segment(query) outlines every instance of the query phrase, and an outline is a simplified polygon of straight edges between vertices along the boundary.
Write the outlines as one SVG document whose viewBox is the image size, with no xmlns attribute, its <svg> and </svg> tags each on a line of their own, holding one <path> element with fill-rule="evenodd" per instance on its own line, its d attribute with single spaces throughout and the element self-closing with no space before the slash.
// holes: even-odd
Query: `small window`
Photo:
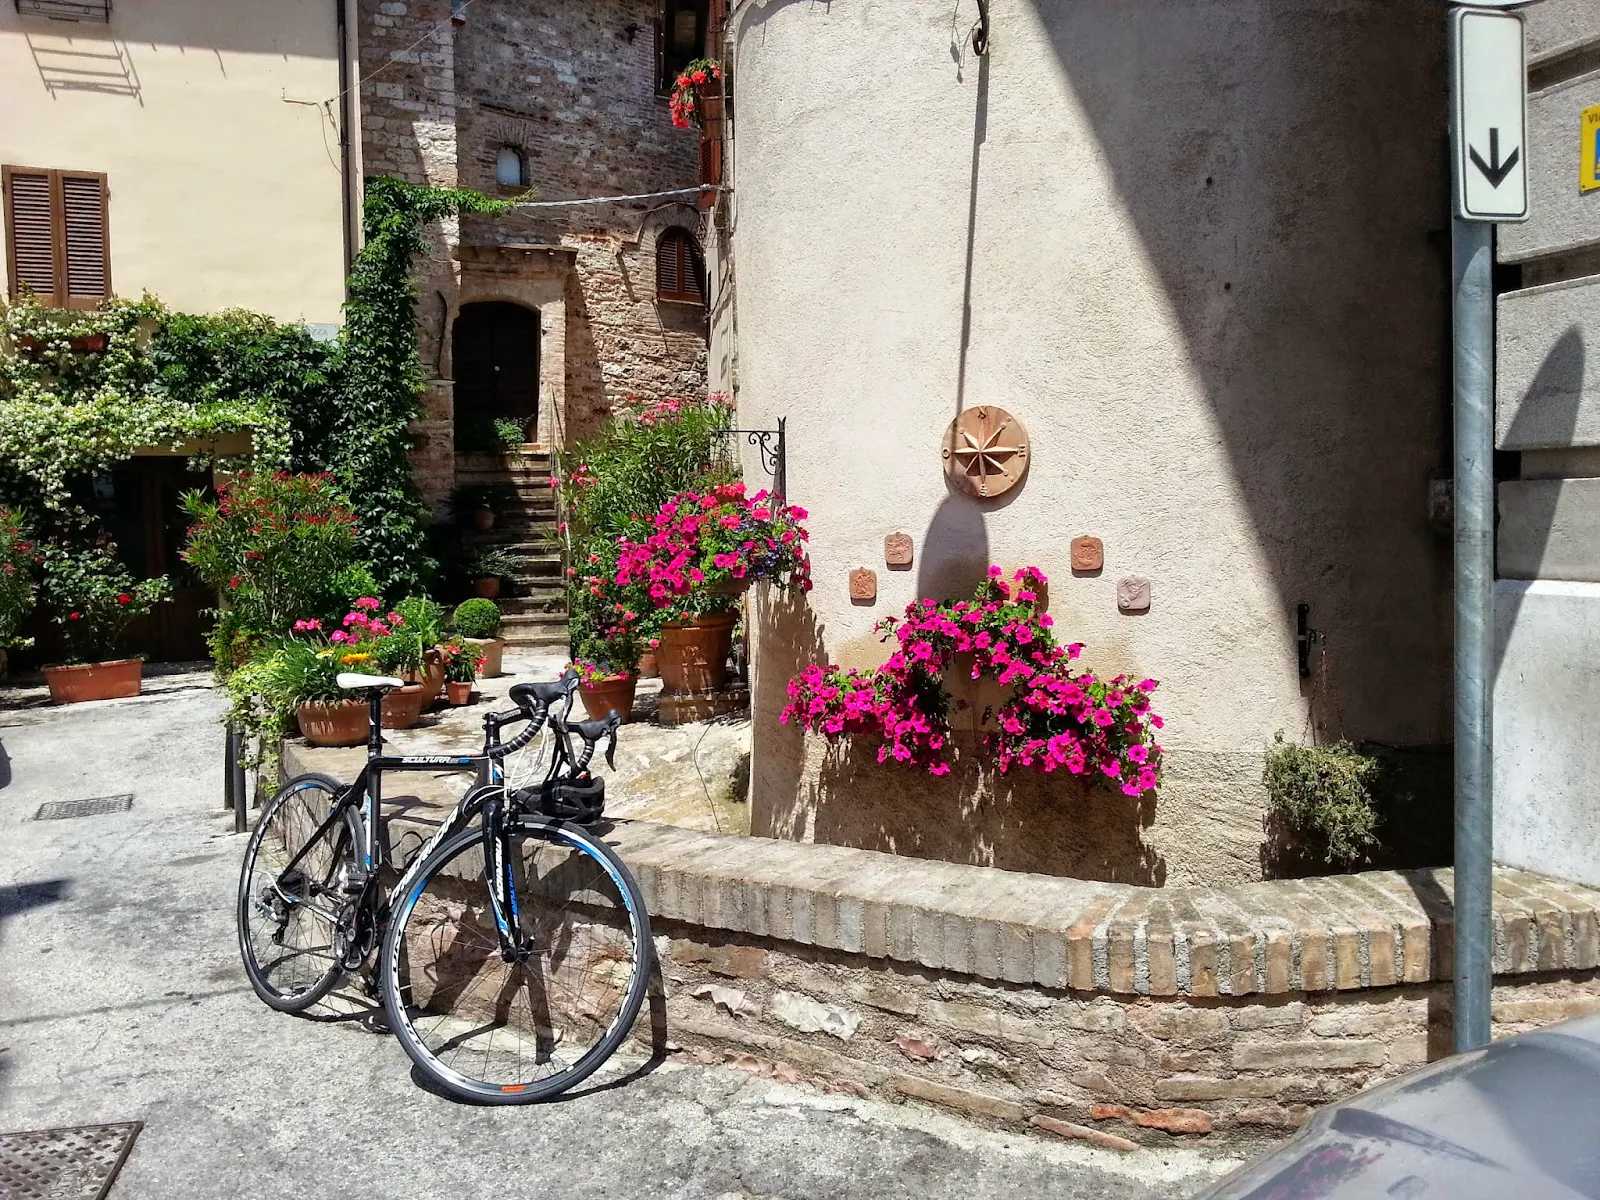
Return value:
<svg viewBox="0 0 1600 1200">
<path fill-rule="evenodd" d="M 703 268 L 698 246 L 694 238 L 682 228 L 674 227 L 664 231 L 657 240 L 656 255 L 658 300 L 704 305 L 704 291 Z"/>
<path fill-rule="evenodd" d="M 98 173 L 5 166 L 0 172 L 4 195 L 4 218 L 10 295 L 16 299 L 25 285 L 45 303 L 67 308 L 94 308 L 111 296 L 106 176 Z"/>
<path fill-rule="evenodd" d="M 521 151 L 514 146 L 502 146 L 497 153 L 496 162 L 496 180 L 499 185 L 511 187 L 527 187 L 526 161 Z"/>
<path fill-rule="evenodd" d="M 706 47 L 709 18 L 709 0 L 662 0 L 658 25 L 659 89 L 664 92 L 671 90 L 674 80 L 687 64 L 699 58 L 709 56 Z"/>
</svg>

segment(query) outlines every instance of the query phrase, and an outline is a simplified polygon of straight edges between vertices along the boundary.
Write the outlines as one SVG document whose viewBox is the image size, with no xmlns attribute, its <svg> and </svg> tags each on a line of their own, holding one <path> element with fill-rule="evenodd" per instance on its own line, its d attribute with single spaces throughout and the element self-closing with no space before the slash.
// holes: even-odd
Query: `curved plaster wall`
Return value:
<svg viewBox="0 0 1600 1200">
<path fill-rule="evenodd" d="M 1260 752 L 1275 730 L 1418 745 L 1449 737 L 1449 544 L 1427 524 L 1428 480 L 1447 462 L 1445 92 L 1442 13 L 1431 3 L 992 0 L 991 53 L 978 60 L 967 40 L 976 5 L 862 1 L 821 5 L 777 1 L 740 8 L 734 20 L 732 187 L 720 275 L 733 271 L 733 317 L 716 328 L 736 359 L 741 426 L 761 427 L 787 415 L 790 498 L 811 510 L 816 589 L 804 611 L 757 600 L 755 831 L 1004 864 L 982 813 L 1020 802 L 977 775 L 947 793 L 885 770 L 840 774 L 775 719 L 789 671 L 810 658 L 867 666 L 885 655 L 871 626 L 919 595 L 962 596 L 990 562 L 1043 567 L 1060 633 L 1086 644 L 1086 664 L 1158 677 L 1172 767 L 1158 803 L 1131 814 L 1138 853 L 1073 851 L 1084 836 L 1078 803 L 1055 793 L 1062 828 L 1025 820 L 1026 868 L 1160 881 L 1245 879 L 1261 873 Z M 997 403 L 1026 422 L 1034 452 L 1023 486 L 996 502 L 976 503 L 947 489 L 938 456 L 941 432 L 958 410 Z M 1327 639 L 1311 682 L 1297 678 L 1293 611 L 1304 600 Z M 1085 532 L 1105 539 L 1104 572 L 1074 577 L 1068 539 Z M 1119 614 L 1114 589 L 1124 574 L 1150 577 L 1154 602 L 1144 615 Z M 895 530 L 914 535 L 914 569 L 885 570 L 882 538 Z M 862 565 L 878 570 L 877 604 L 851 604 L 846 573 Z M 978 832 L 933 837 L 938 823 Z"/>
</svg>

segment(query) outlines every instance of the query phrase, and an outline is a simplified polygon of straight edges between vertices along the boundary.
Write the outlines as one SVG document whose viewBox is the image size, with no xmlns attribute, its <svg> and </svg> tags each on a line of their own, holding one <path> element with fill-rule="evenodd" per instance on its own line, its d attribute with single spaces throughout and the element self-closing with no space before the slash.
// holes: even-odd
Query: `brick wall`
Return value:
<svg viewBox="0 0 1600 1200">
<path fill-rule="evenodd" d="M 1451 1052 L 1451 984 L 1221 998 L 1127 996 L 1026 986 L 657 921 L 668 1035 L 678 1055 L 847 1094 L 929 1103 L 984 1121 L 1125 1150 L 1177 1142 L 1231 1152 L 1264 1137 L 1280 1137 L 1304 1123 L 1313 1109 Z M 1600 1009 L 1600 978 L 1586 970 L 1567 977 L 1504 979 L 1493 992 L 1496 1037 Z"/>
</svg>

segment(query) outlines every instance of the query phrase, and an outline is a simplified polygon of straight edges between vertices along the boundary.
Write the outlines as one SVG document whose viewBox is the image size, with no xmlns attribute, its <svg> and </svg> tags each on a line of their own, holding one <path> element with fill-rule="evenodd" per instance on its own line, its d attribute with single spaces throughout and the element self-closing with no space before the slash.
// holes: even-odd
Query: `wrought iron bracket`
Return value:
<svg viewBox="0 0 1600 1200">
<path fill-rule="evenodd" d="M 1298 676 L 1303 679 L 1308 678 L 1312 675 L 1311 656 L 1313 647 L 1326 639 L 1322 632 L 1311 627 L 1309 621 L 1310 604 L 1302 602 L 1296 605 L 1296 641 Z"/>
<path fill-rule="evenodd" d="M 786 417 L 779 417 L 776 429 L 750 430 L 734 428 L 717 431 L 717 436 L 744 437 L 746 444 L 759 448 L 762 468 L 773 480 L 771 491 L 782 500 L 786 495 Z"/>
</svg>

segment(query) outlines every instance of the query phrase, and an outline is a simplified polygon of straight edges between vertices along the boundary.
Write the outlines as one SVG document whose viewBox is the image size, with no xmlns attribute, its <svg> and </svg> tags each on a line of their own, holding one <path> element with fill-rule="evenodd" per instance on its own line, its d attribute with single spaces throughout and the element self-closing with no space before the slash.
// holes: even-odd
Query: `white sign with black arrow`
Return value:
<svg viewBox="0 0 1600 1200">
<path fill-rule="evenodd" d="M 1456 215 L 1466 220 L 1497 222 L 1523 221 L 1528 217 L 1526 117 L 1526 68 L 1523 20 L 1518 14 L 1461 7 L 1450 13 Z"/>
</svg>

